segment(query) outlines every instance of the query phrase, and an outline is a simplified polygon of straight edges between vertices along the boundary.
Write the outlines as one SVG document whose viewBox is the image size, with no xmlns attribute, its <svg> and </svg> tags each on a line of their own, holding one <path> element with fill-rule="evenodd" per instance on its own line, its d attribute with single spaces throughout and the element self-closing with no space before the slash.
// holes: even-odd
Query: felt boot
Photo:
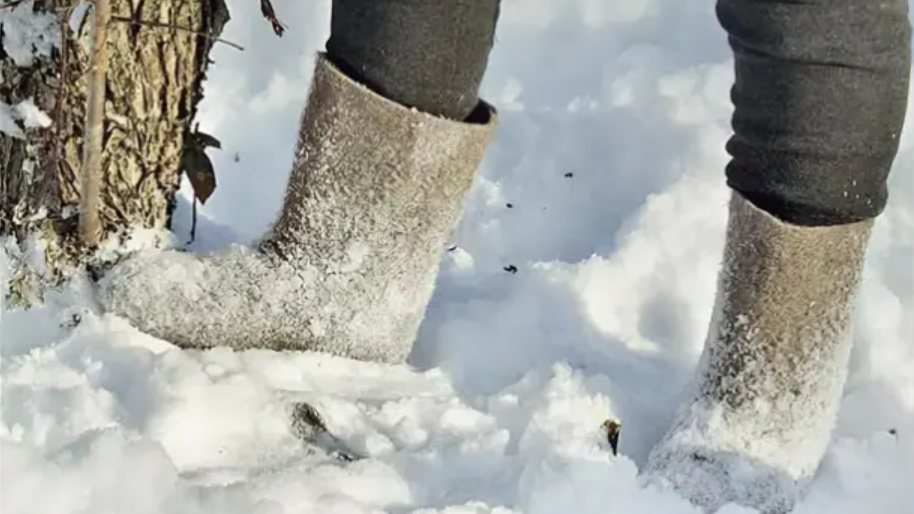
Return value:
<svg viewBox="0 0 914 514">
<path fill-rule="evenodd" d="M 788 511 L 817 468 L 830 440 L 845 380 L 851 347 L 851 317 L 873 220 L 841 225 L 814 227 L 789 225 L 758 208 L 734 191 L 730 204 L 724 256 L 714 316 L 701 360 L 693 397 L 680 410 L 670 430 L 651 453 L 643 476 L 646 482 L 675 490 L 711 513 L 730 501 L 771 513 Z"/>
<path fill-rule="evenodd" d="M 176 251 L 144 251 L 115 266 L 100 280 L 98 296 L 103 307 L 130 320 L 138 329 L 183 347 L 204 348 L 217 346 L 320 351 L 361 360 L 398 363 L 407 357 L 433 290 L 441 255 L 462 211 L 463 203 L 496 125 L 495 109 L 481 101 L 465 121 L 453 121 L 410 109 L 389 100 L 349 78 L 323 55 L 319 55 L 307 106 L 302 117 L 299 140 L 281 212 L 259 247 L 233 246 L 204 256 Z"/>
</svg>

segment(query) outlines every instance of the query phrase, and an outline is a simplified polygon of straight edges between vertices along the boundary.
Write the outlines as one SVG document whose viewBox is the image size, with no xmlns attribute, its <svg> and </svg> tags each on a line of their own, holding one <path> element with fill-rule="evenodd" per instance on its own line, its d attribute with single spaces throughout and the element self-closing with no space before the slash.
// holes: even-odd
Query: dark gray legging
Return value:
<svg viewBox="0 0 914 514">
<path fill-rule="evenodd" d="M 886 180 L 896 154 L 905 114 L 911 64 L 911 31 L 906 0 L 717 0 L 717 15 L 734 52 L 736 78 L 731 95 L 735 110 L 732 121 L 734 133 L 726 147 L 732 158 L 726 170 L 728 184 L 763 209 L 788 222 L 805 225 L 842 224 L 875 217 L 884 209 L 887 199 Z M 390 99 L 424 111 L 463 120 L 475 106 L 493 42 L 500 0 L 334 0 L 328 54 L 344 71 Z"/>
</svg>

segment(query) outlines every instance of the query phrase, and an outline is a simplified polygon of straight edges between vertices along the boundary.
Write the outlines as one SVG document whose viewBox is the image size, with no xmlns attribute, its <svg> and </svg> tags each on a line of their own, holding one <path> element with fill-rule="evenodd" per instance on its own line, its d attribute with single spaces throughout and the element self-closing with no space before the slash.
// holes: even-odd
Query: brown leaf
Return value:
<svg viewBox="0 0 914 514">
<path fill-rule="evenodd" d="M 208 134 L 195 130 L 191 134 L 197 144 L 198 145 L 204 147 L 213 147 L 221 150 L 221 142 L 214 137 Z"/>
<path fill-rule="evenodd" d="M 182 166 L 194 191 L 195 197 L 199 200 L 201 204 L 205 204 L 216 188 L 216 180 L 214 170 L 212 163 L 201 146 L 192 145 L 184 149 L 182 160 Z"/>
<path fill-rule="evenodd" d="M 617 455 L 619 439 L 622 425 L 619 421 L 609 419 L 604 421 L 601 425 L 614 456 Z"/>
<path fill-rule="evenodd" d="M 260 0 L 262 15 L 271 23 L 274 33 L 281 38 L 286 28 L 278 19 L 270 0 Z"/>
<path fill-rule="evenodd" d="M 304 442 L 317 447 L 338 459 L 347 462 L 353 462 L 367 457 L 350 448 L 347 444 L 330 432 L 321 414 L 312 406 L 305 402 L 297 402 L 292 405 L 291 420 L 291 426 L 294 434 Z"/>
</svg>

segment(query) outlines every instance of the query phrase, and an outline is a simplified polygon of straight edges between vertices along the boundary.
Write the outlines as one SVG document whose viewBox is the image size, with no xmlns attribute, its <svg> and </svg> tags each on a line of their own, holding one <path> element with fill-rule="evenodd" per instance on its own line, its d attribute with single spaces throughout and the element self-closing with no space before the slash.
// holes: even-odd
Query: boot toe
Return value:
<svg viewBox="0 0 914 514">
<path fill-rule="evenodd" d="M 712 513 L 724 506 L 731 503 L 756 509 L 762 514 L 784 514 L 792 509 L 798 495 L 798 484 L 785 472 L 739 452 L 728 452 L 699 446 L 679 445 L 665 443 L 658 447 L 652 455 L 643 482 L 663 490 L 673 491 L 708 513 Z"/>
<path fill-rule="evenodd" d="M 175 251 L 147 251 L 139 253 L 113 267 L 98 283 L 97 299 L 103 308 L 128 320 L 138 329 L 182 347 L 240 346 L 239 340 L 249 336 L 244 329 L 263 307 L 261 287 L 268 269 L 265 260 L 252 250 L 240 247 L 231 247 L 216 253 L 201 255 Z"/>
</svg>

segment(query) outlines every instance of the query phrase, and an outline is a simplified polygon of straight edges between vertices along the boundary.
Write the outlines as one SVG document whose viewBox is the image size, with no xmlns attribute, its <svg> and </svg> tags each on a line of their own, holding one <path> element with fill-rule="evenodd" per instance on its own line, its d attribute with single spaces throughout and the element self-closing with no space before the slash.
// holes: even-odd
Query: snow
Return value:
<svg viewBox="0 0 914 514">
<path fill-rule="evenodd" d="M 262 351 L 179 351 L 111 316 L 99 316 L 78 283 L 34 311 L 3 311 L 0 333 L 0 511 L 9 514 L 98 512 L 279 514 L 284 512 L 436 514 L 697 513 L 679 497 L 640 486 L 636 473 L 666 428 L 699 356 L 711 312 L 725 220 L 724 142 L 728 134 L 730 62 L 709 1 L 641 0 L 624 4 L 603 0 L 516 0 L 505 3 L 484 97 L 509 104 L 455 235 L 409 366 L 379 366 L 312 354 L 280 354 Z M 908 513 L 914 511 L 914 206 L 914 130 L 907 129 L 892 177 L 890 206 L 876 224 L 856 318 L 853 360 L 837 428 L 822 467 L 795 513 Z M 211 248 L 256 237 L 267 227 L 280 203 L 314 54 L 328 35 L 329 2 L 286 2 L 275 6 L 290 30 L 279 40 L 261 18 L 254 1 L 229 0 L 233 18 L 223 36 L 247 49 L 217 48 L 200 129 L 222 140 L 224 151 L 212 152 L 220 187 L 201 211 L 196 248 Z M 290 433 L 289 404 L 304 399 L 321 410 L 332 432 L 369 459 L 346 464 L 310 452 Z M 623 422 L 619 456 L 609 452 L 599 424 L 612 417 Z M 180 207 L 179 241 L 189 232 L 190 207 Z M 6 288 L 10 262 L 4 254 L 1 284 Z M 720 514 L 753 512 L 730 504 Z M 0 13 L 5 24 L 20 7 Z"/>
<path fill-rule="evenodd" d="M 48 115 L 35 105 L 32 99 L 26 99 L 13 106 L 0 101 L 0 132 L 5 133 L 10 136 L 21 139 L 25 139 L 25 134 L 20 127 L 20 123 L 26 128 L 47 128 L 52 124 L 52 120 Z"/>
<path fill-rule="evenodd" d="M 17 116 L 21 119 L 26 128 L 47 128 L 52 124 L 52 120 L 48 115 L 35 105 L 32 99 L 28 99 L 20 102 L 16 105 Z"/>
<path fill-rule="evenodd" d="M 17 122 L 19 118 L 19 114 L 17 109 L 4 102 L 0 101 L 0 132 L 14 138 L 21 139 L 25 139 L 25 133 Z"/>
<path fill-rule="evenodd" d="M 35 0 L 26 0 L 11 7 L 4 6 L 12 1 L 6 0 L 0 6 L 0 26 L 2 26 L 2 43 L 4 52 L 12 59 L 17 66 L 30 66 L 37 57 L 49 56 L 59 37 L 58 22 L 52 13 L 33 14 Z"/>
<path fill-rule="evenodd" d="M 8 8 L 0 3 L 0 33 L 3 50 L 17 66 L 30 66 L 37 57 L 50 55 L 55 39 L 59 33 L 55 18 L 48 14 L 36 15 L 32 13 L 34 0 L 28 0 Z M 0 133 L 16 138 L 25 139 L 23 128 L 49 127 L 51 119 L 33 103 L 30 98 L 12 106 L 0 101 Z M 0 73 L 0 83 L 4 79 Z"/>
</svg>

